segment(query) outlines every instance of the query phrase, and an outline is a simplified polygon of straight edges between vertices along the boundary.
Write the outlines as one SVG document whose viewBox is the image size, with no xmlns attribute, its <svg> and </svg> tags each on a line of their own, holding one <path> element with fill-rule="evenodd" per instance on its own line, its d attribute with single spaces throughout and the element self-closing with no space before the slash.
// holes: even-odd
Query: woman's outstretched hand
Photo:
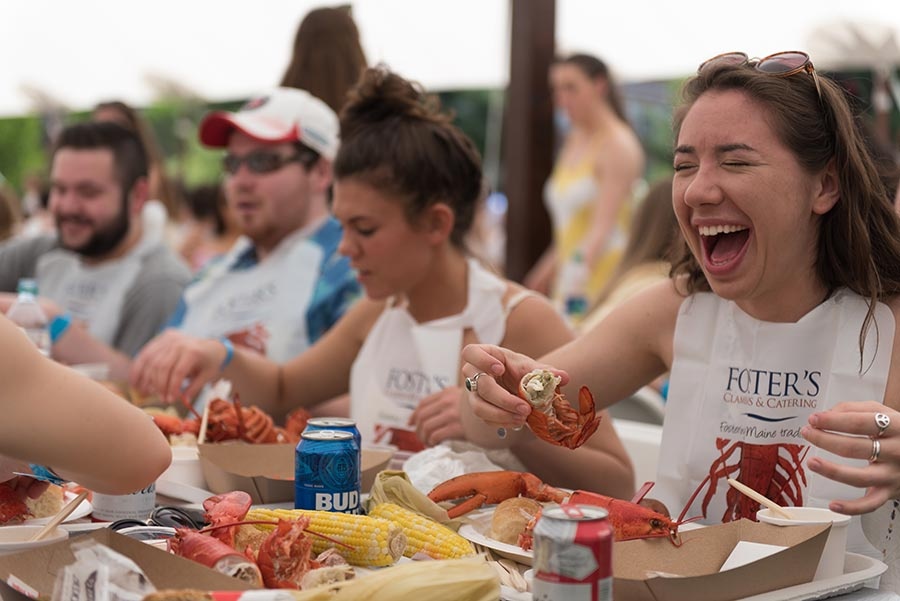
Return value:
<svg viewBox="0 0 900 601">
<path fill-rule="evenodd" d="M 514 428 L 522 427 L 532 408 L 527 401 L 518 396 L 519 385 L 522 378 L 534 369 L 546 368 L 562 378 L 561 386 L 568 382 L 568 376 L 565 372 L 548 367 L 527 356 L 493 345 L 477 344 L 470 344 L 463 349 L 462 356 L 463 362 L 462 371 L 467 380 L 467 387 L 474 388 L 466 396 L 472 412 L 482 420 L 497 427 Z"/>
</svg>

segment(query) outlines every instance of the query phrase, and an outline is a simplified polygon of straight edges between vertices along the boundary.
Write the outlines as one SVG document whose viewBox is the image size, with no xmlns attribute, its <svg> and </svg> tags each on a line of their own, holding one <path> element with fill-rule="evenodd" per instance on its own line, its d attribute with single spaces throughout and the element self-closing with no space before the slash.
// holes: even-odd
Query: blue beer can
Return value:
<svg viewBox="0 0 900 601">
<path fill-rule="evenodd" d="M 295 453 L 295 508 L 299 509 L 331 511 L 356 514 L 360 513 L 360 448 L 351 433 L 332 430 L 311 430 L 306 429 L 302 434 Z"/>
<path fill-rule="evenodd" d="M 354 420 L 350 418 L 336 417 L 315 417 L 308 420 L 305 431 L 327 430 L 346 431 L 352 434 L 357 445 L 361 448 L 361 436 Z"/>
</svg>

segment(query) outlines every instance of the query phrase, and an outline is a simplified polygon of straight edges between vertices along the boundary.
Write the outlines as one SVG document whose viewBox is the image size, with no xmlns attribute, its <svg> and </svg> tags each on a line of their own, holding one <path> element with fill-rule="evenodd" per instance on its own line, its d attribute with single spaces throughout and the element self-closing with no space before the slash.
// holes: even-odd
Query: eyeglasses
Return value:
<svg viewBox="0 0 900 601">
<path fill-rule="evenodd" d="M 819 98 L 822 97 L 820 85 L 816 71 L 809 55 L 801 51 L 784 51 L 771 54 L 763 58 L 750 58 L 745 52 L 730 52 L 717 55 L 701 63 L 698 69 L 698 73 L 703 73 L 706 69 L 719 65 L 731 65 L 736 66 L 749 65 L 762 72 L 779 77 L 788 77 L 801 72 L 806 72 L 813 78 Z"/>
<path fill-rule="evenodd" d="M 222 159 L 223 170 L 232 175 L 236 174 L 240 168 L 241 164 L 245 164 L 252 173 L 259 174 L 267 174 L 278 170 L 292 162 L 308 163 L 310 159 L 309 154 L 298 153 L 288 156 L 284 156 L 274 151 L 259 150 L 251 152 L 243 156 L 227 154 Z"/>
</svg>

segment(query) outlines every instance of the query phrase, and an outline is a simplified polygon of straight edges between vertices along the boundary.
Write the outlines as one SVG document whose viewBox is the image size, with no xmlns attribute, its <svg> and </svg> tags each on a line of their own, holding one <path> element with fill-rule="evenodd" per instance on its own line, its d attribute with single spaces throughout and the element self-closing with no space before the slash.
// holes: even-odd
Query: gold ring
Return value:
<svg viewBox="0 0 900 601">
<path fill-rule="evenodd" d="M 874 463 L 878 460 L 880 453 L 880 442 L 877 438 L 872 440 L 873 445 L 872 450 L 872 454 L 868 460 L 870 463 Z"/>
<path fill-rule="evenodd" d="M 488 375 L 484 372 L 480 372 L 469 378 L 468 376 L 465 380 L 465 386 L 467 390 L 474 393 L 477 392 L 477 381 L 482 375 Z"/>
<path fill-rule="evenodd" d="M 883 413 L 876 413 L 874 417 L 876 425 L 878 430 L 875 436 L 880 438 L 884 433 L 886 429 L 890 426 L 891 420 L 889 416 Z"/>
</svg>

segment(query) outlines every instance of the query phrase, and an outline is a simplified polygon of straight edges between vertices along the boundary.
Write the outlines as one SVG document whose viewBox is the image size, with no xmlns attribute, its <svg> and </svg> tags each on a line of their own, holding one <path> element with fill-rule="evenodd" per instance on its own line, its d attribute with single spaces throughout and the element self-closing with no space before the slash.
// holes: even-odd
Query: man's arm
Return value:
<svg viewBox="0 0 900 601">
<path fill-rule="evenodd" d="M 28 239 L 20 238 L 11 240 L 0 245 L 0 291 L 7 292 L 16 292 L 19 279 L 25 277 L 35 277 L 37 262 L 40 256 L 55 246 L 54 238 L 49 236 Z"/>
<path fill-rule="evenodd" d="M 126 295 L 119 327 L 114 338 L 114 344 L 117 349 L 130 357 L 135 356 L 146 343 L 160 332 L 169 322 L 178 307 L 184 290 L 190 279 L 190 273 L 182 263 L 169 255 L 163 255 L 153 262 L 148 261 L 143 271 Z"/>
</svg>

